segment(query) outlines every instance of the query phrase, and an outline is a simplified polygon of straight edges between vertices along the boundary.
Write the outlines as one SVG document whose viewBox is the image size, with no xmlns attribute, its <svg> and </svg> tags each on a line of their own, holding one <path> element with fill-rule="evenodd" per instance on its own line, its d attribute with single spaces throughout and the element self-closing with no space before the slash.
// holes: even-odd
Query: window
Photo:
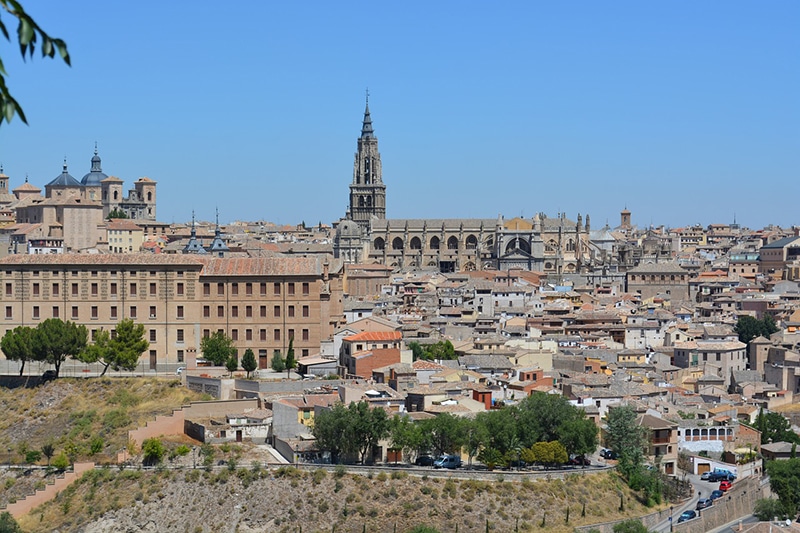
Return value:
<svg viewBox="0 0 800 533">
<path fill-rule="evenodd" d="M 182 296 L 184 295 L 184 283 L 182 282 L 178 282 L 176 287 L 176 291 L 177 295 Z"/>
<path fill-rule="evenodd" d="M 40 294 L 40 284 L 38 283 L 33 283 L 32 288 L 33 297 L 34 296 L 39 296 Z"/>
<path fill-rule="evenodd" d="M 98 319 L 98 307 L 96 306 L 91 306 L 91 319 L 96 320 Z"/>
<path fill-rule="evenodd" d="M 210 330 L 208 329 L 204 329 L 203 332 L 203 338 L 209 338 L 210 336 Z"/>
<path fill-rule="evenodd" d="M 177 319 L 183 319 L 184 317 L 184 306 L 182 305 L 178 305 L 176 315 L 177 315 Z"/>
<path fill-rule="evenodd" d="M 71 316 L 73 320 L 77 320 L 79 317 L 79 313 L 78 306 L 72 306 L 71 309 Z"/>
<path fill-rule="evenodd" d="M 177 350 L 177 362 L 181 363 L 184 362 L 184 350 Z"/>
<path fill-rule="evenodd" d="M 267 330 L 265 329 L 260 329 L 259 334 L 260 341 L 267 341 Z"/>
<path fill-rule="evenodd" d="M 149 331 L 149 339 L 151 343 L 155 343 L 156 342 L 157 334 L 156 330 L 152 329 L 150 330 Z"/>
<path fill-rule="evenodd" d="M 267 307 L 263 305 L 261 306 L 260 307 L 260 317 L 265 318 L 267 317 Z"/>
<path fill-rule="evenodd" d="M 302 349 L 302 357 L 308 357 L 309 353 L 309 350 L 307 349 Z"/>
<path fill-rule="evenodd" d="M 248 296 L 253 294 L 253 290 L 252 283 L 248 282 L 245 286 L 245 294 L 248 295 Z"/>
<path fill-rule="evenodd" d="M 112 320 L 116 320 L 118 315 L 117 306 L 111 306 L 110 309 L 110 317 Z"/>
<path fill-rule="evenodd" d="M 59 283 L 53 283 L 52 286 L 52 295 L 55 297 L 59 296 L 60 292 L 60 288 Z"/>
<path fill-rule="evenodd" d="M 137 310 L 136 306 L 131 306 L 130 308 L 129 317 L 132 319 L 136 319 L 137 317 Z"/>
<path fill-rule="evenodd" d="M 151 296 L 155 296 L 157 294 L 156 283 L 152 282 L 150 283 L 149 284 L 149 293 Z"/>
<path fill-rule="evenodd" d="M 231 340 L 236 341 L 238 341 L 238 329 L 232 329 L 231 332 Z"/>
<path fill-rule="evenodd" d="M 109 287 L 111 296 L 117 296 L 117 284 L 116 282 L 112 282 Z"/>
<path fill-rule="evenodd" d="M 295 315 L 295 307 L 293 306 L 288 306 L 287 312 L 287 316 L 291 318 L 293 318 Z"/>
<path fill-rule="evenodd" d="M 91 295 L 93 296 L 97 296 L 98 294 L 98 284 L 96 283 L 91 283 L 90 287 Z"/>
<path fill-rule="evenodd" d="M 289 340 L 293 340 L 295 337 L 295 333 L 294 329 L 289 329 L 287 333 L 288 333 L 287 337 Z"/>
<path fill-rule="evenodd" d="M 302 308 L 302 315 L 304 318 L 308 318 L 310 315 L 309 305 L 304 305 Z"/>
<path fill-rule="evenodd" d="M 225 294 L 224 287 L 224 283 L 219 282 L 218 284 L 217 282 L 217 294 L 219 295 L 223 295 Z"/>
<path fill-rule="evenodd" d="M 261 283 L 260 284 L 260 295 L 265 296 L 267 293 L 267 284 L 263 282 Z"/>
<path fill-rule="evenodd" d="M 203 295 L 206 296 L 210 296 L 211 293 L 210 288 L 210 284 L 208 283 L 204 283 L 203 286 Z"/>
<path fill-rule="evenodd" d="M 72 283 L 71 286 L 71 295 L 74 296 L 78 296 L 79 292 L 78 285 L 78 283 Z M 8 290 L 7 289 L 7 294 L 9 294 Z"/>
<path fill-rule="evenodd" d="M 6 283 L 5 286 L 5 292 L 6 296 L 12 296 L 13 292 L 12 285 L 11 283 Z"/>
<path fill-rule="evenodd" d="M 182 343 L 184 342 L 184 330 L 182 329 L 177 329 L 176 332 L 176 338 L 177 342 Z"/>
<path fill-rule="evenodd" d="M 309 283 L 307 282 L 303 282 L 302 285 L 302 294 L 305 295 L 309 295 L 310 291 Z"/>
<path fill-rule="evenodd" d="M 156 317 L 156 306 L 150 306 L 149 309 L 149 315 L 151 319 L 157 318 Z"/>
<path fill-rule="evenodd" d="M 130 289 L 129 294 L 131 297 L 135 297 L 137 293 L 137 285 L 135 282 L 131 282 L 133 283 L 130 283 Z"/>
<path fill-rule="evenodd" d="M 251 338 L 253 337 L 252 333 L 252 329 L 246 329 L 245 332 L 245 340 L 250 341 L 254 340 Z"/>
<path fill-rule="evenodd" d="M 32 313 L 32 317 L 34 320 L 38 320 L 40 317 L 40 313 L 39 306 L 33 306 Z"/>
<path fill-rule="evenodd" d="M 203 317 L 205 318 L 209 318 L 210 316 L 210 306 L 206 306 L 203 306 Z"/>
<path fill-rule="evenodd" d="M 231 284 L 231 294 L 234 295 L 238 295 L 238 283 L 235 282 Z"/>
<path fill-rule="evenodd" d="M 59 311 L 60 311 L 58 306 L 53 306 L 52 311 L 52 317 L 55 318 L 59 318 Z"/>
<path fill-rule="evenodd" d="M 235 305 L 231 307 L 231 317 L 236 318 L 238 318 L 238 306 Z"/>
<path fill-rule="evenodd" d="M 252 318 L 253 314 L 252 313 L 252 307 L 251 305 L 247 305 L 245 309 L 245 316 L 248 318 Z"/>
<path fill-rule="evenodd" d="M 294 295 L 295 293 L 295 284 L 293 283 L 288 283 L 287 290 L 287 294 L 290 295 Z"/>
<path fill-rule="evenodd" d="M 274 283 L 273 286 L 273 294 L 276 295 L 276 296 L 281 294 L 281 288 L 280 283 Z"/>
<path fill-rule="evenodd" d="M 302 332 L 302 340 L 305 341 L 309 341 L 309 330 L 307 329 L 303 329 Z"/>
<path fill-rule="evenodd" d="M 217 311 L 217 316 L 220 317 L 224 317 L 224 306 L 218 306 Z"/>
<path fill-rule="evenodd" d="M 280 341 L 281 339 L 280 329 L 274 329 L 273 338 L 274 341 Z"/>
<path fill-rule="evenodd" d="M 273 316 L 276 318 L 280 317 L 281 315 L 281 310 L 280 306 L 275 305 L 274 308 Z"/>
</svg>

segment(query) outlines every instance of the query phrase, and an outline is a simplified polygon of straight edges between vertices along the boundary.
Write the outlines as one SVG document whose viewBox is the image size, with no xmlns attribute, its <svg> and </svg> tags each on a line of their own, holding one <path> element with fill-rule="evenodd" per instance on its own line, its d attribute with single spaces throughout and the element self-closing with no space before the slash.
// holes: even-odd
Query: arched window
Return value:
<svg viewBox="0 0 800 533">
<path fill-rule="evenodd" d="M 113 198 L 115 201 L 118 200 L 118 191 L 115 190 L 113 194 Z"/>
<path fill-rule="evenodd" d="M 477 248 L 477 238 L 473 235 L 468 235 L 468 236 L 466 240 L 466 248 L 469 250 L 473 250 Z"/>
<path fill-rule="evenodd" d="M 383 238 L 379 237 L 377 238 L 376 238 L 374 242 L 373 247 L 375 250 L 384 250 L 385 246 L 385 242 L 384 242 Z"/>
<path fill-rule="evenodd" d="M 364 197 L 359 197 L 359 202 L 358 200 L 359 207 L 363 207 L 365 206 L 365 202 Z"/>
<path fill-rule="evenodd" d="M 571 239 L 569 239 L 567 243 L 566 250 L 569 252 L 574 252 L 575 250 L 575 242 Z"/>
<path fill-rule="evenodd" d="M 551 252 L 551 253 L 556 251 L 557 243 L 553 240 L 549 240 L 545 245 L 545 251 L 547 252 Z"/>
<path fill-rule="evenodd" d="M 440 241 L 438 237 L 435 236 L 431 238 L 430 243 L 430 248 L 434 250 L 438 250 L 440 247 Z"/>
<path fill-rule="evenodd" d="M 402 250 L 404 245 L 403 240 L 399 237 L 397 237 L 393 239 L 392 244 L 392 248 L 395 250 Z"/>
<path fill-rule="evenodd" d="M 367 207 L 372 207 L 372 199 L 371 197 L 367 197 L 366 200 Z"/>
<path fill-rule="evenodd" d="M 415 236 L 410 241 L 410 248 L 413 250 L 420 250 L 422 247 L 421 241 L 419 238 Z"/>
<path fill-rule="evenodd" d="M 148 191 L 147 194 L 147 200 L 148 202 L 152 202 L 152 191 Z"/>
<path fill-rule="evenodd" d="M 458 248 L 458 240 L 455 236 L 451 236 L 447 241 L 447 245 L 448 249 L 453 250 L 457 250 Z"/>
</svg>

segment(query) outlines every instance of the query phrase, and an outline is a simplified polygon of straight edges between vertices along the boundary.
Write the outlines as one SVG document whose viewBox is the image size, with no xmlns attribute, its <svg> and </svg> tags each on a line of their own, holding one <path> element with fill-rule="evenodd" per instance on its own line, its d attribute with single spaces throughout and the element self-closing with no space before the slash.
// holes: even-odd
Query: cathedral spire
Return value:
<svg viewBox="0 0 800 533">
<path fill-rule="evenodd" d="M 371 118 L 369 108 L 369 92 L 367 89 L 366 94 L 366 103 L 363 121 L 362 125 L 361 136 L 362 139 L 369 139 L 374 137 Z"/>
</svg>

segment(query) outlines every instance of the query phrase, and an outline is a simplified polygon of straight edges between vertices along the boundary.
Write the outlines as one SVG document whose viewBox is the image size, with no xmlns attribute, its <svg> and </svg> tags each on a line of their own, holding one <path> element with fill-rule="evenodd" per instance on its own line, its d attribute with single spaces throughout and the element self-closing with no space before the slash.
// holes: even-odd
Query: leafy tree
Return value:
<svg viewBox="0 0 800 533">
<path fill-rule="evenodd" d="M 647 533 L 648 531 L 647 527 L 643 525 L 641 521 L 637 519 L 628 519 L 614 525 L 613 530 L 614 533 Z"/>
<path fill-rule="evenodd" d="M 351 403 L 348 407 L 348 421 L 350 437 L 357 443 L 362 465 L 366 463 L 371 452 L 380 440 L 388 436 L 390 431 L 390 423 L 385 410 L 381 408 L 371 408 L 366 401 Z"/>
<path fill-rule="evenodd" d="M 239 365 L 237 357 L 234 351 L 230 356 L 225 363 L 226 369 L 230 372 L 231 376 L 237 370 Z"/>
<path fill-rule="evenodd" d="M 130 319 L 123 319 L 115 327 L 115 333 L 113 337 L 106 331 L 101 330 L 96 333 L 94 343 L 89 345 L 77 358 L 86 363 L 100 362 L 104 367 L 100 376 L 104 376 L 109 367 L 116 371 L 123 370 L 131 371 L 135 369 L 142 354 L 148 348 L 149 344 L 144 338 L 144 325 L 136 324 Z"/>
<path fill-rule="evenodd" d="M 330 452 L 332 462 L 337 464 L 341 462 L 344 456 L 356 451 L 355 443 L 349 433 L 349 415 L 348 410 L 343 404 L 337 403 L 329 410 L 324 410 L 315 416 L 312 431 L 320 448 Z"/>
<path fill-rule="evenodd" d="M 780 501 L 775 499 L 760 499 L 755 502 L 753 513 L 760 521 L 771 521 L 776 518 L 781 520 L 787 518 L 786 512 Z"/>
<path fill-rule="evenodd" d="M 55 469 L 60 470 L 64 470 L 68 468 L 70 464 L 69 458 L 65 452 L 62 452 L 56 456 L 52 461 L 52 465 Z"/>
<path fill-rule="evenodd" d="M 564 421 L 559 428 L 559 440 L 564 446 L 569 454 L 578 455 L 590 454 L 596 450 L 598 443 L 597 428 L 593 421 L 583 416 Z"/>
<path fill-rule="evenodd" d="M 421 421 L 419 423 L 424 434 L 430 435 L 431 448 L 437 455 L 453 453 L 459 450 L 464 443 L 463 427 L 458 418 L 449 413 L 442 413 L 433 418 Z"/>
<path fill-rule="evenodd" d="M 107 219 L 111 220 L 112 219 L 125 219 L 129 218 L 127 214 L 123 211 L 115 208 L 114 210 L 110 211 L 108 215 L 107 214 Z"/>
<path fill-rule="evenodd" d="M 243 355 L 241 362 L 241 366 L 247 373 L 247 378 L 249 378 L 251 373 L 256 370 L 257 366 L 257 362 L 254 353 L 252 349 L 248 348 Z"/>
<path fill-rule="evenodd" d="M 88 332 L 85 326 L 68 321 L 63 321 L 57 318 L 51 318 L 45 320 L 38 325 L 33 336 L 33 347 L 35 359 L 54 365 L 57 378 L 60 372 L 60 367 L 67 357 L 76 357 L 86 349 L 88 338 Z"/>
<path fill-rule="evenodd" d="M 768 461 L 765 466 L 770 479 L 770 488 L 778 497 L 783 508 L 787 515 L 792 517 L 797 516 L 798 510 L 800 510 L 800 459 L 796 459 Z"/>
<path fill-rule="evenodd" d="M 478 455 L 478 459 L 490 470 L 493 470 L 496 465 L 502 462 L 503 458 L 503 454 L 495 448 L 489 447 L 484 447 Z"/>
<path fill-rule="evenodd" d="M 222 366 L 236 350 L 234 343 L 223 331 L 218 331 L 202 339 L 200 348 L 204 358 L 212 363 L 216 366 Z"/>
<path fill-rule="evenodd" d="M 17 39 L 23 59 L 32 58 L 34 53 L 37 40 L 41 39 L 40 51 L 43 57 L 54 58 L 56 51 L 67 65 L 71 65 L 67 45 L 63 40 L 49 36 L 25 11 L 18 0 L 0 0 L 0 7 L 8 14 L 18 20 Z M 3 120 L 10 122 L 15 114 L 27 125 L 27 120 L 21 107 L 8 89 L 5 80 L 6 72 L 0 59 L 0 125 Z M 0 31 L 7 40 L 11 40 L 4 21 L 0 20 Z"/>
<path fill-rule="evenodd" d="M 541 463 L 547 467 L 561 465 L 568 461 L 568 455 L 565 447 L 560 443 L 556 441 L 542 442 L 533 443 L 533 446 L 524 451 L 522 457 L 526 462 Z"/>
<path fill-rule="evenodd" d="M 511 444 L 517 436 L 517 421 L 515 416 L 517 412 L 514 407 L 506 407 L 506 408 L 479 413 L 472 424 L 478 428 L 479 435 L 485 436 L 485 441 L 481 444 L 487 447 L 496 449 L 503 455 L 507 453 L 511 448 Z"/>
<path fill-rule="evenodd" d="M 473 458 L 477 456 L 480 452 L 490 441 L 488 430 L 487 426 L 479 421 L 480 419 L 476 417 L 474 421 L 467 418 L 461 419 L 462 429 L 461 433 L 464 440 L 464 447 L 468 455 L 468 464 L 471 465 Z M 477 417 L 481 417 L 484 413 L 479 413 Z"/>
<path fill-rule="evenodd" d="M 150 438 L 143 441 L 142 446 L 142 451 L 145 464 L 152 465 L 160 463 L 166 453 L 166 449 L 160 439 L 156 438 Z"/>
<path fill-rule="evenodd" d="M 423 451 L 427 451 L 425 448 L 427 440 L 419 425 L 408 416 L 395 415 L 390 422 L 390 438 L 392 447 L 397 448 L 402 450 L 404 456 L 414 459 Z"/>
<path fill-rule="evenodd" d="M 0 532 L 5 533 L 22 533 L 22 529 L 10 513 L 6 511 L 0 513 Z"/>
<path fill-rule="evenodd" d="M 431 360 L 453 360 L 457 358 L 453 344 L 448 340 L 440 341 L 430 346 L 427 351 L 427 358 Z"/>
<path fill-rule="evenodd" d="M 593 452 L 597 446 L 597 431 L 593 422 L 586 417 L 584 411 L 570 404 L 568 400 L 562 396 L 537 392 L 521 401 L 518 407 L 516 415 L 518 420 L 517 433 L 524 447 L 531 447 L 535 442 L 544 441 L 560 441 L 566 447 L 568 454 L 584 454 Z"/>
<path fill-rule="evenodd" d="M 779 328 L 775 325 L 774 318 L 770 315 L 766 313 L 761 321 L 751 316 L 740 316 L 733 330 L 738 334 L 740 342 L 748 343 L 754 338 L 761 336 L 768 338 L 772 334 L 778 331 Z"/>
<path fill-rule="evenodd" d="M 26 463 L 30 464 L 34 464 L 40 461 L 42 457 L 42 452 L 38 450 L 29 450 L 25 455 L 25 459 Z"/>
<path fill-rule="evenodd" d="M 287 351 L 287 355 L 285 361 L 285 365 L 287 372 L 287 377 L 290 377 L 290 371 L 297 366 L 297 362 L 294 356 L 293 337 L 289 341 L 289 346 Z"/>
<path fill-rule="evenodd" d="M 641 467 L 644 461 L 644 448 L 646 444 L 646 429 L 638 424 L 636 411 L 629 404 L 610 410 L 607 416 L 607 441 L 611 448 L 619 454 L 618 469 L 628 478 Z"/>
<path fill-rule="evenodd" d="M 800 437 L 791 428 L 790 422 L 782 414 L 773 412 L 764 413 L 763 408 L 760 409 L 755 421 L 755 428 L 761 432 L 761 444 L 767 444 L 771 442 L 789 442 L 795 444 L 800 443 Z"/>
<path fill-rule="evenodd" d="M 408 342 L 408 347 L 412 352 L 412 360 L 415 361 L 425 358 L 425 352 L 419 342 L 415 341 Z"/>
<path fill-rule="evenodd" d="M 276 372 L 282 372 L 285 368 L 285 362 L 280 353 L 276 351 L 273 356 L 271 363 L 271 368 Z"/>
<path fill-rule="evenodd" d="M 36 354 L 33 347 L 33 343 L 34 329 L 26 326 L 20 326 L 8 331 L 7 331 L 0 341 L 0 347 L 8 360 L 19 361 L 22 363 L 20 367 L 20 376 L 23 374 L 26 362 L 35 360 Z"/>
</svg>

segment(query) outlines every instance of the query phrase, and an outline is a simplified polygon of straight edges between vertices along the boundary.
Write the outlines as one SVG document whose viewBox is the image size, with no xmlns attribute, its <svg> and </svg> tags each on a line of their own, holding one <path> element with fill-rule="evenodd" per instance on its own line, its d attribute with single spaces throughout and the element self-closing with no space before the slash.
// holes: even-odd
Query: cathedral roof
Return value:
<svg viewBox="0 0 800 533">
<path fill-rule="evenodd" d="M 365 109 L 363 123 L 362 122 L 361 138 L 364 139 L 374 138 L 374 133 L 373 131 L 371 118 L 368 103 L 368 99 Z"/>
<path fill-rule="evenodd" d="M 95 147 L 94 155 L 91 160 L 91 170 L 82 178 L 81 183 L 84 186 L 99 186 L 103 180 L 109 177 L 101 171 L 101 160 L 97 151 L 97 147 Z"/>
<path fill-rule="evenodd" d="M 63 165 L 63 169 L 61 174 L 46 185 L 49 187 L 57 186 L 60 187 L 80 187 L 81 183 L 77 181 L 77 180 L 68 173 L 66 159 Z"/>
</svg>

